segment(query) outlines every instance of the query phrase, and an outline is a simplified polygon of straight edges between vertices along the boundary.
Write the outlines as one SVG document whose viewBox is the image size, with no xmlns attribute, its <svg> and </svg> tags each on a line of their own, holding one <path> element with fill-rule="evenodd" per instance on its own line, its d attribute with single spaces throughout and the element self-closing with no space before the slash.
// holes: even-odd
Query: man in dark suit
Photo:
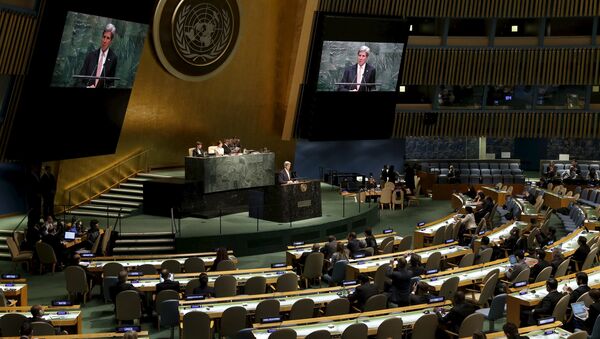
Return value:
<svg viewBox="0 0 600 339">
<path fill-rule="evenodd" d="M 360 284 L 355 290 L 353 294 L 347 295 L 350 302 L 355 304 L 359 309 L 363 310 L 365 304 L 368 299 L 372 296 L 378 294 L 378 290 L 376 286 L 370 282 L 369 278 L 367 275 L 360 273 L 357 279 Z"/>
<path fill-rule="evenodd" d="M 350 232 L 347 238 L 348 242 L 347 242 L 346 246 L 349 251 L 351 256 L 353 257 L 358 253 L 362 253 L 362 249 L 365 248 L 365 243 L 362 242 L 358 240 L 355 232 Z"/>
<path fill-rule="evenodd" d="M 158 296 L 158 293 L 164 290 L 173 290 L 177 292 L 181 291 L 180 290 L 180 284 L 178 281 L 174 281 L 171 279 L 171 275 L 169 271 L 167 269 L 163 269 L 161 272 L 161 279 L 162 281 L 156 285 L 156 293 Z"/>
<path fill-rule="evenodd" d="M 563 294 L 557 291 L 558 282 L 555 278 L 550 278 L 546 283 L 546 287 L 548 294 L 543 298 L 538 306 L 534 309 L 529 312 L 525 311 L 524 315 L 528 315 L 528 325 L 536 325 L 536 320 L 545 316 L 550 316 L 559 300 L 563 297 Z"/>
<path fill-rule="evenodd" d="M 590 287 L 588 285 L 588 277 L 587 273 L 583 272 L 578 272 L 576 275 L 576 280 L 578 287 L 573 290 L 572 288 L 565 285 L 563 291 L 569 294 L 570 296 L 569 304 L 574 303 L 585 293 L 590 291 Z"/>
<path fill-rule="evenodd" d="M 516 282 L 514 280 L 519 274 L 519 273 L 528 268 L 527 264 L 525 262 L 524 257 L 524 252 L 520 250 L 515 252 L 515 255 L 518 261 L 518 262 L 508 269 L 507 273 L 506 271 L 506 276 L 509 281 L 514 282 Z"/>
<path fill-rule="evenodd" d="M 127 282 L 127 280 L 128 272 L 125 270 L 120 271 L 118 277 L 118 282 L 115 286 L 111 287 L 110 292 L 111 298 L 116 305 L 116 298 L 119 293 L 124 291 L 131 290 L 137 291 L 141 298 L 142 295 L 141 292 L 130 283 Z"/>
<path fill-rule="evenodd" d="M 532 267 L 531 266 L 530 276 L 530 280 L 531 282 L 535 281 L 535 280 L 540 272 L 544 269 L 550 266 L 549 262 L 545 260 L 545 256 L 546 254 L 544 250 L 540 249 L 539 248 L 536 252 L 537 263 Z"/>
<path fill-rule="evenodd" d="M 294 182 L 293 180 L 294 178 L 291 171 L 291 162 L 285 160 L 284 164 L 284 168 L 279 172 L 278 179 L 279 184 L 283 185 L 284 184 L 289 184 Z"/>
<path fill-rule="evenodd" d="M 89 52 L 79 73 L 79 75 L 96 77 L 115 77 L 117 66 L 117 56 L 112 49 L 109 48 L 113 41 L 116 30 L 115 26 L 110 23 L 106 25 L 103 31 L 100 48 L 93 51 Z M 107 80 L 91 78 L 82 79 L 82 85 L 88 88 L 106 88 L 114 86 L 114 80 Z"/>
<path fill-rule="evenodd" d="M 457 333 L 462 323 L 467 316 L 474 313 L 479 308 L 465 301 L 465 295 L 463 291 L 457 291 L 454 296 L 453 301 L 453 306 L 447 313 L 441 308 L 436 310 L 436 314 L 438 315 L 439 323 L 449 330 L 453 332 Z"/>
<path fill-rule="evenodd" d="M 39 305 L 33 305 L 30 310 L 32 317 L 26 319 L 25 321 L 30 327 L 32 323 L 37 322 L 41 322 L 49 324 L 53 326 L 54 328 L 55 334 L 59 334 L 61 332 L 60 328 L 54 327 L 50 320 L 45 319 L 43 318 L 44 314 L 44 310 L 42 306 L 38 304 Z"/>
<path fill-rule="evenodd" d="M 407 263 L 405 257 L 399 257 L 396 267 L 396 270 L 392 271 L 392 269 L 394 263 L 394 259 L 391 260 L 390 267 L 386 273 L 386 276 L 391 279 L 391 285 L 389 299 L 390 301 L 398 306 L 407 306 L 410 304 L 411 284 L 411 273 L 407 269 Z"/>
<path fill-rule="evenodd" d="M 205 156 L 205 152 L 203 149 L 203 143 L 199 141 L 197 141 L 196 144 L 196 148 L 193 149 L 192 153 L 192 157 L 203 157 Z"/>
<path fill-rule="evenodd" d="M 367 63 L 370 51 L 370 48 L 366 46 L 361 46 L 358 51 L 357 55 L 357 63 L 345 69 L 341 82 L 344 83 L 370 84 L 375 83 L 376 77 L 376 71 L 374 67 Z M 337 91 L 346 91 L 355 92 L 360 91 L 362 92 L 375 90 L 375 85 L 340 85 Z"/>
</svg>

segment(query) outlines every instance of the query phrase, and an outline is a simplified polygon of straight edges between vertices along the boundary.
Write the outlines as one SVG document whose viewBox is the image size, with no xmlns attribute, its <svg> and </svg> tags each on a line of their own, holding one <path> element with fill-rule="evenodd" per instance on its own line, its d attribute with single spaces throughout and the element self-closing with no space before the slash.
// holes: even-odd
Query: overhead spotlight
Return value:
<svg viewBox="0 0 600 339">
<path fill-rule="evenodd" d="M 406 92 L 406 87 L 401 85 L 400 87 L 399 85 L 399 92 L 403 92 L 402 93 Z"/>
<path fill-rule="evenodd" d="M 511 32 L 515 33 L 519 31 L 519 29 L 518 25 L 512 25 L 511 28 Z"/>
<path fill-rule="evenodd" d="M 409 31 L 411 31 L 412 33 L 413 29 L 413 25 L 411 25 L 413 24 L 409 25 Z"/>
</svg>

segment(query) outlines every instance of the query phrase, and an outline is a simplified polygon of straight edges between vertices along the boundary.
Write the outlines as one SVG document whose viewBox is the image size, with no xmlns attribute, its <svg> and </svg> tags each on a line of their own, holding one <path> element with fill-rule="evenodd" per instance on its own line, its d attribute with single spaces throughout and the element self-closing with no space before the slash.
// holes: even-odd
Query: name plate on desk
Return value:
<svg viewBox="0 0 600 339">
<path fill-rule="evenodd" d="M 306 207 L 310 207 L 312 204 L 311 200 L 302 200 L 297 202 L 297 207 L 300 208 Z"/>
</svg>

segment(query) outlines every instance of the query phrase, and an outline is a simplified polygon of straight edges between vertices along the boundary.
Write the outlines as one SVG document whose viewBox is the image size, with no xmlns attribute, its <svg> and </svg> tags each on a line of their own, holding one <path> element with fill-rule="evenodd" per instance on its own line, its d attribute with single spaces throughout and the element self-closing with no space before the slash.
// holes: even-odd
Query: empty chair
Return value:
<svg viewBox="0 0 600 339">
<path fill-rule="evenodd" d="M 393 247 L 394 237 L 390 236 L 385 238 L 384 238 L 379 245 L 379 250 L 380 252 L 384 251 L 385 247 L 391 242 Z"/>
<path fill-rule="evenodd" d="M 141 302 L 140 297 L 137 291 L 133 290 L 126 290 L 119 293 L 116 297 L 116 312 L 115 314 L 118 321 L 119 325 L 121 325 L 122 321 L 133 321 L 138 324 L 142 314 L 141 311 Z"/>
<path fill-rule="evenodd" d="M 388 205 L 392 210 L 392 196 L 393 188 L 385 188 L 381 190 L 381 195 L 379 200 L 380 208 L 383 209 L 385 205 Z"/>
<path fill-rule="evenodd" d="M 161 301 L 158 305 L 157 310 L 159 318 L 159 325 L 164 327 L 165 325 L 171 329 L 171 334 L 170 338 L 174 338 L 174 329 L 179 326 L 180 322 L 178 307 L 179 307 L 179 300 L 170 299 Z"/>
<path fill-rule="evenodd" d="M 441 253 L 439 252 L 433 252 L 429 257 L 426 264 L 425 269 L 428 270 L 436 269 L 439 270 L 440 266 L 441 257 Z"/>
<path fill-rule="evenodd" d="M 426 314 L 419 317 L 415 323 L 413 327 L 412 338 L 435 338 L 435 333 L 438 326 L 438 318 L 436 314 L 430 314 Z"/>
<path fill-rule="evenodd" d="M 552 271 L 552 267 L 550 266 L 548 266 L 538 273 L 538 274 L 534 282 L 536 283 L 539 282 L 546 281 L 550 278 Z"/>
<path fill-rule="evenodd" d="M 489 325 L 490 331 L 494 332 L 494 321 L 503 318 L 505 315 L 505 310 L 506 304 L 507 294 L 499 294 L 493 298 L 490 307 L 477 310 L 475 311 L 481 314 L 489 321 Z"/>
<path fill-rule="evenodd" d="M 344 330 L 341 337 L 343 339 L 367 339 L 368 333 L 368 328 L 366 324 L 362 323 L 353 323 Z"/>
<path fill-rule="evenodd" d="M 31 323 L 32 334 L 33 333 L 37 336 L 54 336 L 56 333 L 54 326 L 46 322 L 42 321 L 37 321 Z"/>
<path fill-rule="evenodd" d="M 189 280 L 185 287 L 185 293 L 186 295 L 190 295 L 193 294 L 193 290 L 198 287 L 200 286 L 200 282 L 198 278 L 193 279 Z"/>
<path fill-rule="evenodd" d="M 338 298 L 333 300 L 327 304 L 325 312 L 325 316 L 333 316 L 337 315 L 348 314 L 350 310 L 350 303 L 348 299 L 344 298 Z"/>
<path fill-rule="evenodd" d="M 392 209 L 396 210 L 395 209 L 397 205 L 400 205 L 402 211 L 404 208 L 404 190 L 394 190 L 392 193 Z"/>
<path fill-rule="evenodd" d="M 215 281 L 214 285 L 215 297 L 217 298 L 224 297 L 235 296 L 237 292 L 237 282 L 235 277 L 230 275 L 223 275 L 218 277 Z"/>
<path fill-rule="evenodd" d="M 210 325 L 211 321 L 209 316 L 204 312 L 199 312 L 193 311 L 185 314 L 183 318 L 183 339 L 210 338 L 212 338 L 211 327 Z"/>
<path fill-rule="evenodd" d="M 88 281 L 85 270 L 79 266 L 69 266 L 65 268 L 64 274 L 65 272 L 66 288 L 71 299 L 75 301 L 77 297 L 80 293 L 83 297 L 83 302 L 84 304 L 90 291 L 90 281 Z"/>
<path fill-rule="evenodd" d="M 297 334 L 295 330 L 290 328 L 281 328 L 279 329 L 278 329 L 274 332 L 270 334 L 268 338 L 271 339 L 295 339 L 297 338 Z"/>
<path fill-rule="evenodd" d="M 587 332 L 583 331 L 579 331 L 581 332 L 576 332 L 568 336 L 567 339 L 588 339 L 588 337 Z"/>
<path fill-rule="evenodd" d="M 492 248 L 488 248 L 484 250 L 479 252 L 478 258 L 474 261 L 475 266 L 476 265 L 488 262 L 491 260 L 491 257 L 493 253 L 493 249 Z"/>
<path fill-rule="evenodd" d="M 42 273 L 44 265 L 51 265 L 53 274 L 55 271 L 57 260 L 55 253 L 51 245 L 41 241 L 40 241 L 35 244 L 36 250 L 40 264 L 40 273 Z"/>
<path fill-rule="evenodd" d="M 325 330 L 319 330 L 311 333 L 306 336 L 305 339 L 330 339 L 331 337 L 331 335 L 329 331 Z"/>
<path fill-rule="evenodd" d="M 446 300 L 452 300 L 454 296 L 457 291 L 460 280 L 459 276 L 455 276 L 444 281 L 440 289 L 439 296 L 443 296 Z"/>
<path fill-rule="evenodd" d="M 580 269 L 580 271 L 586 270 L 592 267 L 596 258 L 598 252 L 598 248 L 593 248 L 589 253 L 583 263 Z"/>
<path fill-rule="evenodd" d="M 280 304 L 279 300 L 275 299 L 265 299 L 258 303 L 255 312 L 255 322 L 261 322 L 265 318 L 271 318 L 279 316 L 280 308 Z"/>
<path fill-rule="evenodd" d="M 6 313 L 0 317 L 0 333 L 4 336 L 13 336 L 18 337 L 20 334 L 20 329 L 23 323 L 27 320 L 27 316 L 17 313 Z"/>
<path fill-rule="evenodd" d="M 289 319 L 291 320 L 312 318 L 314 314 L 314 310 L 315 304 L 313 300 L 309 298 L 305 298 L 295 301 L 291 308 Z"/>
<path fill-rule="evenodd" d="M 432 245 L 439 245 L 444 243 L 445 239 L 445 235 L 446 227 L 452 227 L 452 225 L 446 225 L 448 226 L 443 226 L 438 229 L 433 236 Z"/>
<path fill-rule="evenodd" d="M 389 318 L 383 321 L 378 327 L 377 332 L 376 339 L 402 339 L 402 334 L 403 322 L 401 318 L 392 317 L 394 318 Z"/>
<path fill-rule="evenodd" d="M 463 321 L 459 328 L 459 332 L 455 335 L 460 338 L 472 337 L 473 333 L 478 331 L 482 331 L 483 325 L 485 318 L 483 314 L 478 313 L 474 313 L 467 316 Z"/>
<path fill-rule="evenodd" d="M 157 270 L 154 265 L 150 264 L 145 264 L 138 266 L 136 269 L 136 271 L 141 272 L 145 275 L 155 275 L 158 273 Z"/>
<path fill-rule="evenodd" d="M 577 302 L 584 302 L 585 306 L 588 307 L 593 303 L 593 299 L 589 296 L 589 292 L 586 292 L 577 299 Z"/>
<path fill-rule="evenodd" d="M 554 275 L 555 278 L 565 276 L 567 273 L 568 268 L 570 263 L 570 259 L 568 258 L 567 258 L 558 266 Z"/>
<path fill-rule="evenodd" d="M 101 254 L 104 256 L 108 256 L 110 250 L 109 246 L 112 233 L 112 227 L 108 227 L 102 236 L 101 247 Z"/>
<path fill-rule="evenodd" d="M 564 295 L 555 306 L 552 315 L 556 320 L 565 323 L 566 318 L 566 314 L 569 303 L 569 298 L 571 297 L 568 295 Z"/>
<path fill-rule="evenodd" d="M 301 278 L 304 279 L 307 289 L 310 285 L 308 281 L 318 279 L 322 276 L 322 274 L 324 255 L 323 253 L 310 253 L 306 259 L 305 266 Z"/>
<path fill-rule="evenodd" d="M 298 290 L 298 276 L 294 273 L 289 272 L 279 276 L 277 279 L 276 286 L 276 292 L 285 292 L 294 291 Z"/>
<path fill-rule="evenodd" d="M 241 306 L 234 306 L 226 309 L 223 313 L 221 319 L 220 337 L 230 337 L 235 335 L 242 329 L 246 328 L 246 320 L 247 312 L 245 308 Z"/>
<path fill-rule="evenodd" d="M 400 242 L 399 246 L 398 244 L 398 250 L 396 251 L 400 252 L 410 250 L 412 247 L 412 243 L 413 237 L 411 236 L 405 236 Z"/>
<path fill-rule="evenodd" d="M 379 294 L 369 297 L 365 303 L 364 307 L 363 312 L 367 312 L 384 309 L 387 308 L 387 295 L 385 294 Z"/>
<path fill-rule="evenodd" d="M 393 252 L 394 247 L 394 243 L 392 242 L 388 242 L 383 249 L 381 253 L 384 254 L 388 254 Z"/>
<path fill-rule="evenodd" d="M 469 253 L 465 255 L 461 259 L 458 266 L 459 267 L 461 268 L 471 266 L 474 264 L 475 255 L 473 253 Z"/>
<path fill-rule="evenodd" d="M 234 262 L 232 260 L 226 259 L 228 260 L 223 260 L 218 263 L 216 269 L 216 271 L 227 271 L 236 270 L 236 266 Z"/>
<path fill-rule="evenodd" d="M 112 276 L 118 276 L 119 272 L 123 271 L 124 270 L 123 265 L 117 262 L 111 262 L 106 264 L 102 266 L 103 272 L 103 277 Z M 156 269 L 155 271 L 154 275 L 155 273 L 156 275 Z"/>
<path fill-rule="evenodd" d="M 117 285 L 119 279 L 115 276 L 106 276 L 102 278 L 102 290 L 103 296 L 105 303 L 108 302 L 113 302 L 112 297 L 110 291 L 113 286 Z"/>
<path fill-rule="evenodd" d="M 346 276 L 346 272 L 348 261 L 344 260 L 338 260 L 333 266 L 331 276 L 325 273 L 324 280 L 328 282 L 330 286 L 335 286 L 342 283 Z"/>
<path fill-rule="evenodd" d="M 266 293 L 266 278 L 262 276 L 255 276 L 248 279 L 244 287 L 244 293 L 248 295 L 253 295 L 262 294 Z"/>
<path fill-rule="evenodd" d="M 16 271 L 16 266 L 20 263 L 25 263 L 28 271 L 30 270 L 30 264 L 33 258 L 33 252 L 29 251 L 20 251 L 17 243 L 13 239 L 9 237 L 6 240 L 10 252 L 11 260 L 14 264 L 15 269 Z"/>
<path fill-rule="evenodd" d="M 166 300 L 173 300 L 178 301 L 179 299 L 179 294 L 177 291 L 173 290 L 161 290 L 156 296 L 155 303 L 155 307 L 157 314 L 157 326 L 160 331 L 161 321 L 161 307 L 163 306 L 162 302 Z"/>
<path fill-rule="evenodd" d="M 386 263 L 379 266 L 376 271 L 373 283 L 377 288 L 379 293 L 383 292 L 385 284 L 386 283 L 384 282 L 389 280 L 386 275 L 387 271 L 390 265 Z"/>
<path fill-rule="evenodd" d="M 181 273 L 181 263 L 178 261 L 174 259 L 170 259 L 163 261 L 161 264 L 161 269 L 166 269 L 171 273 L 175 274 L 176 273 Z"/>
</svg>

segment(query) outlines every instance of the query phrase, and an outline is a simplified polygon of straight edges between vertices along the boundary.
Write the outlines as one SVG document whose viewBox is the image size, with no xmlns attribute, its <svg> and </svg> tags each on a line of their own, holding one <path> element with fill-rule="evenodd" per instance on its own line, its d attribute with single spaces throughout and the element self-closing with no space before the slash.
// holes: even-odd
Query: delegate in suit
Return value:
<svg viewBox="0 0 600 339">
<path fill-rule="evenodd" d="M 344 83 L 363 83 L 370 84 L 375 83 L 376 77 L 376 71 L 374 67 L 367 63 L 370 51 L 370 48 L 366 46 L 361 46 L 358 51 L 357 58 L 357 63 L 345 69 L 341 82 Z M 375 85 L 340 85 L 337 91 L 348 91 L 353 92 L 360 91 L 362 92 L 375 90 Z"/>
<path fill-rule="evenodd" d="M 279 172 L 278 179 L 278 183 L 281 185 L 294 183 L 294 179 L 293 175 L 291 171 L 291 162 L 285 160 L 284 164 L 284 168 Z"/>
<path fill-rule="evenodd" d="M 80 75 L 98 77 L 115 77 L 117 66 L 117 56 L 112 49 L 109 48 L 113 41 L 116 30 L 115 26 L 109 22 L 106 26 L 103 31 L 100 48 L 99 48 L 88 53 L 86 57 L 83 65 L 79 73 Z M 114 86 L 114 80 L 107 80 L 92 78 L 82 79 L 82 85 L 88 88 L 105 88 Z"/>
</svg>

